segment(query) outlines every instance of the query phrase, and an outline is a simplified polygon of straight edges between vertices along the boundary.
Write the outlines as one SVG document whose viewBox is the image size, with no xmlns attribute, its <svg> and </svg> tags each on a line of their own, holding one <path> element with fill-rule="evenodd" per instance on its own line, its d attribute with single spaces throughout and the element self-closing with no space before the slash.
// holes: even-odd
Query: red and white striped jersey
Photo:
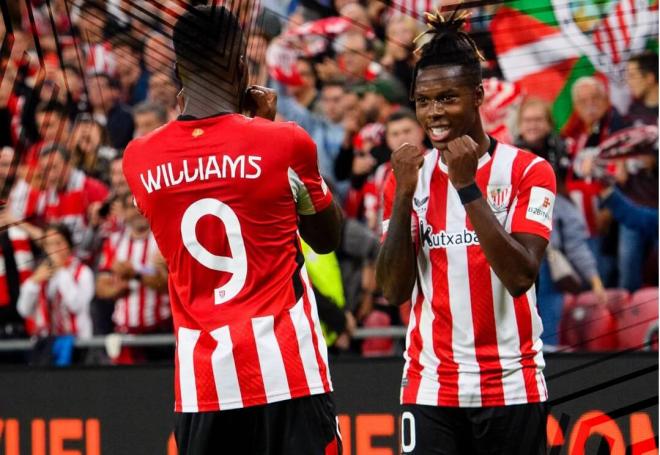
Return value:
<svg viewBox="0 0 660 455">
<path fill-rule="evenodd" d="M 35 217 L 46 223 L 53 223 L 57 222 L 66 224 L 72 232 L 74 244 L 78 244 L 82 239 L 87 222 L 87 211 L 91 203 L 104 201 L 109 194 L 108 190 L 102 182 L 87 176 L 81 170 L 73 169 L 66 186 L 62 191 L 46 190 L 41 190 L 34 188 L 25 180 L 19 180 L 10 193 L 8 204 L 12 214 L 18 219 L 23 220 Z"/>
<path fill-rule="evenodd" d="M 28 328 L 31 333 L 43 336 L 48 335 L 75 335 L 80 338 L 87 338 L 92 336 L 93 329 L 90 312 L 90 304 L 94 294 L 95 284 L 93 271 L 76 258 L 72 258 L 68 266 L 57 270 L 49 281 L 39 284 L 28 278 L 21 287 L 17 307 L 18 312 L 25 318 L 30 318 Z"/>
<path fill-rule="evenodd" d="M 412 308 L 408 330 L 401 398 L 402 403 L 460 407 L 497 406 L 539 402 L 547 399 L 547 391 L 542 371 L 544 364 L 541 339 L 542 324 L 536 308 L 534 287 L 521 297 L 512 297 L 488 263 L 477 236 L 456 191 L 448 178 L 446 165 L 440 160 L 438 151 L 434 150 L 426 155 L 413 201 L 413 234 L 417 248 L 417 278 L 412 297 Z M 479 159 L 476 181 L 499 223 L 510 233 L 532 233 L 549 240 L 556 187 L 555 176 L 548 162 L 530 153 L 492 140 L 491 149 Z M 383 231 L 386 236 L 396 186 L 393 172 L 385 189 Z"/>
<path fill-rule="evenodd" d="M 132 332 L 143 333 L 157 326 L 171 316 L 168 295 L 145 286 L 139 279 L 129 281 L 129 295 L 120 298 L 116 301 L 113 321 L 120 332 L 128 333 Z M 110 271 L 115 261 L 129 261 L 135 271 L 148 274 L 154 266 L 154 258 L 160 253 L 152 232 L 145 238 L 132 238 L 129 228 L 110 235 L 104 242 L 101 261 L 99 267 L 99 271 Z"/>
<path fill-rule="evenodd" d="M 332 197 L 319 173 L 315 144 L 304 130 L 294 124 L 247 118 L 238 114 L 227 114 L 203 119 L 174 121 L 128 144 L 123 161 L 124 172 L 139 208 L 148 219 L 159 247 L 168 265 L 170 297 L 177 343 L 175 363 L 175 411 L 180 412 L 199 412 L 234 409 L 329 392 L 331 388 L 326 349 L 321 330 L 314 298 L 304 265 L 298 234 L 298 214 L 309 215 L 322 211 L 331 204 Z"/>
<path fill-rule="evenodd" d="M 15 226 L 8 227 L 8 234 L 13 250 L 13 254 L 19 280 L 19 285 L 23 283 L 32 273 L 34 265 L 34 259 L 29 237 L 27 233 L 19 227 Z M 4 252 L 0 249 L 0 306 L 5 306 L 11 303 L 9 288 L 6 273 L 6 262 Z"/>
</svg>

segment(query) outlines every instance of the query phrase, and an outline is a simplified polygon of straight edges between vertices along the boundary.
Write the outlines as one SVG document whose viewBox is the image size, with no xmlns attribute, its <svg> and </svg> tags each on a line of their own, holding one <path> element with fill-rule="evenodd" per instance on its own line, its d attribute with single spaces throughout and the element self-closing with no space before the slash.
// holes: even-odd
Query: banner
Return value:
<svg viewBox="0 0 660 455">
<path fill-rule="evenodd" d="M 53 369 L 21 368 L 3 369 L 0 375 L 0 455 L 176 455 L 176 448 L 171 433 L 173 426 L 173 372 L 170 366 Z M 634 455 L 657 454 L 658 414 L 658 353 L 616 353 L 612 354 L 565 354 L 547 355 L 546 375 L 552 407 L 547 427 L 551 454 L 595 454 Z M 398 455 L 399 422 L 398 417 L 398 398 L 402 360 L 389 359 L 340 359 L 331 364 L 337 406 L 346 455 Z"/>
</svg>

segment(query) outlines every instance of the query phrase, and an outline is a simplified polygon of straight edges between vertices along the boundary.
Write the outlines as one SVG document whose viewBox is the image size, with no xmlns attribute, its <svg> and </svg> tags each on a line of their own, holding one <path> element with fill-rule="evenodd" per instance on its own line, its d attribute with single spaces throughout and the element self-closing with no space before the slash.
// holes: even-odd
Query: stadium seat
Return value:
<svg viewBox="0 0 660 455">
<path fill-rule="evenodd" d="M 592 292 L 586 292 L 579 295 L 574 300 L 570 299 L 566 301 L 560 326 L 560 344 L 571 347 L 576 350 L 599 351 L 609 351 L 618 349 L 618 339 L 616 335 L 617 323 L 613 313 L 613 308 L 623 307 L 629 300 L 629 295 L 627 291 L 619 289 L 609 289 L 607 291 L 608 306 L 600 303 L 597 296 Z"/>
<path fill-rule="evenodd" d="M 620 349 L 644 349 L 650 331 L 657 322 L 658 318 L 658 301 L 659 293 L 658 288 L 643 288 L 634 293 L 626 307 L 618 308 L 613 313 L 617 321 L 618 329 L 618 343 Z"/>
<path fill-rule="evenodd" d="M 365 339 L 362 345 L 362 355 L 366 357 L 386 356 L 390 356 L 394 354 L 394 340 L 390 337 L 373 337 Z M 390 327 L 391 323 L 391 319 L 389 315 L 381 311 L 375 310 L 370 313 L 364 320 L 363 326 L 367 328 Z"/>
</svg>

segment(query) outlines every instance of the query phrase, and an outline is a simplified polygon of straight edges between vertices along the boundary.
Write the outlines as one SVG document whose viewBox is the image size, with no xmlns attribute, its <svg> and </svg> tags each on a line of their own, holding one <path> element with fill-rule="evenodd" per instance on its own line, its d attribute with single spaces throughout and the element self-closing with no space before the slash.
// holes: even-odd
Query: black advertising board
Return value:
<svg viewBox="0 0 660 455">
<path fill-rule="evenodd" d="M 171 366 L 153 367 L 109 367 L 60 369 L 6 368 L 0 369 L 0 455 L 161 455 L 174 455 L 176 451 L 171 433 L 173 423 L 172 400 L 173 377 Z M 623 354 L 581 354 L 547 355 L 546 375 L 552 406 L 547 429 L 551 446 L 550 453 L 576 455 L 589 454 L 640 455 L 657 453 L 658 415 L 658 353 L 627 353 Z M 402 363 L 401 359 L 351 359 L 332 362 L 336 401 L 347 455 L 392 455 L 398 453 L 398 397 Z"/>
</svg>

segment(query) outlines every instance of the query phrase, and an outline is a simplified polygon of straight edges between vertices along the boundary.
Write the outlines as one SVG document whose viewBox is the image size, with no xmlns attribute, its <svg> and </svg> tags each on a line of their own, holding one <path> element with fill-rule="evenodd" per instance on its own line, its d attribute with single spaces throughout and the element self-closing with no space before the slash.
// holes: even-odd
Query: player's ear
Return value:
<svg viewBox="0 0 660 455">
<path fill-rule="evenodd" d="M 483 104 L 484 98 L 484 91 L 483 84 L 479 83 L 477 87 L 475 89 L 475 104 L 478 108 L 479 107 Z"/>
</svg>

